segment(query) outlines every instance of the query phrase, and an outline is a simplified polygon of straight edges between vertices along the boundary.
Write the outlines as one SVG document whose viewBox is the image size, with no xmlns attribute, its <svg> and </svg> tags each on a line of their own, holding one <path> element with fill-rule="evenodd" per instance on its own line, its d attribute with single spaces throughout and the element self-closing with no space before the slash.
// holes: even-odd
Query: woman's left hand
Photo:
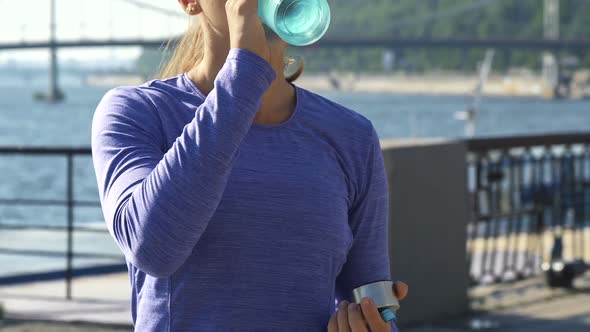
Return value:
<svg viewBox="0 0 590 332">
<path fill-rule="evenodd" d="M 328 324 L 328 332 L 391 332 L 391 324 L 383 321 L 377 308 L 369 298 L 362 298 L 360 306 L 354 302 L 349 304 L 346 300 L 339 302 L 338 310 L 331 317 Z M 394 282 L 394 292 L 397 298 L 401 300 L 407 296 L 408 290 L 408 285 L 402 282 Z"/>
</svg>

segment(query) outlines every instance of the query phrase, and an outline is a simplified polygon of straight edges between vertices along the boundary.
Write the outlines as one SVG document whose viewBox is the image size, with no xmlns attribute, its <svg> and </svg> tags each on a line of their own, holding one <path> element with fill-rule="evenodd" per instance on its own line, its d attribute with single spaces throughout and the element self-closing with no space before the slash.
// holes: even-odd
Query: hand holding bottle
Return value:
<svg viewBox="0 0 590 332">
<path fill-rule="evenodd" d="M 331 317 L 328 323 L 328 332 L 391 332 L 391 323 L 384 321 L 376 305 L 372 303 L 371 299 L 366 297 L 362 299 L 360 305 L 356 303 L 350 303 L 347 301 L 341 301 L 338 305 L 338 310 Z M 404 299 L 407 295 L 408 291 L 408 285 L 402 282 L 395 282 L 393 288 L 396 298 L 400 300 Z"/>
<path fill-rule="evenodd" d="M 260 56 L 268 62 L 270 62 L 270 52 L 262 25 L 262 21 L 258 15 L 258 0 L 227 0 L 225 6 L 230 36 L 230 47 L 244 49 L 252 52 Z"/>
</svg>

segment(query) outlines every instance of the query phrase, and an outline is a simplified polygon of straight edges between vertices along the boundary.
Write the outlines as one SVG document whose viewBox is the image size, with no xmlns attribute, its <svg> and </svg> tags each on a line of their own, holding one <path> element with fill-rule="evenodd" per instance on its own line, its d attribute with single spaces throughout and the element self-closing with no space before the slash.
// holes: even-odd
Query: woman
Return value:
<svg viewBox="0 0 590 332">
<path fill-rule="evenodd" d="M 391 280 L 387 242 L 387 183 L 378 137 L 370 121 L 358 114 L 320 96 L 296 86 L 282 72 L 286 44 L 263 27 L 257 15 L 258 0 L 178 0 L 186 13 L 199 17 L 200 29 L 189 31 L 172 58 L 164 77 L 138 86 L 117 87 L 106 93 L 96 109 L 92 125 L 92 151 L 102 207 L 108 228 L 126 258 L 132 290 L 132 314 L 136 332 L 200 331 L 344 331 L 390 331 L 392 326 L 383 322 L 373 304 L 350 305 L 350 291 L 355 287 L 378 280 Z M 407 290 L 405 284 L 397 284 L 397 296 L 404 297 Z M 341 307 L 335 312 L 335 302 L 339 299 Z"/>
</svg>

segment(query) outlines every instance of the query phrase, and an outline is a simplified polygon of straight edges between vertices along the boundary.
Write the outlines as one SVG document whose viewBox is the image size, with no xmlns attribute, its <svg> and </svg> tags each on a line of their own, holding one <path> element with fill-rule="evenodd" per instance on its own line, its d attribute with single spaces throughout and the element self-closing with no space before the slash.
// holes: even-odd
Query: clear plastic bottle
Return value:
<svg viewBox="0 0 590 332">
<path fill-rule="evenodd" d="M 276 33 L 282 39 L 288 43 L 295 46 L 303 46 L 312 44 L 321 38 L 326 32 L 329 26 L 331 17 L 330 10 L 327 0 L 259 0 L 259 15 L 264 23 Z"/>
</svg>

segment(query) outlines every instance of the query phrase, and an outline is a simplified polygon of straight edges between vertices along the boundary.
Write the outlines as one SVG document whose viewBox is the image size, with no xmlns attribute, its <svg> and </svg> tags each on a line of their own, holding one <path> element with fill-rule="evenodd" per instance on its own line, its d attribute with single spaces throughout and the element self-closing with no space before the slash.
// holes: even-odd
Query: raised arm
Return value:
<svg viewBox="0 0 590 332">
<path fill-rule="evenodd" d="M 233 164 L 239 153 L 238 148 L 247 133 L 260 106 L 261 98 L 277 75 L 270 64 L 256 54 L 244 49 L 232 48 L 223 67 L 216 77 L 214 88 L 196 111 L 193 120 L 185 126 L 170 148 L 165 150 L 160 120 L 154 105 L 144 95 L 140 88 L 132 87 L 123 87 L 110 90 L 100 102 L 93 117 L 91 142 L 94 165 L 103 212 L 109 231 L 128 260 L 135 266 L 146 273 L 158 277 L 167 277 L 174 273 L 186 260 L 206 228 L 219 203 Z"/>
</svg>

